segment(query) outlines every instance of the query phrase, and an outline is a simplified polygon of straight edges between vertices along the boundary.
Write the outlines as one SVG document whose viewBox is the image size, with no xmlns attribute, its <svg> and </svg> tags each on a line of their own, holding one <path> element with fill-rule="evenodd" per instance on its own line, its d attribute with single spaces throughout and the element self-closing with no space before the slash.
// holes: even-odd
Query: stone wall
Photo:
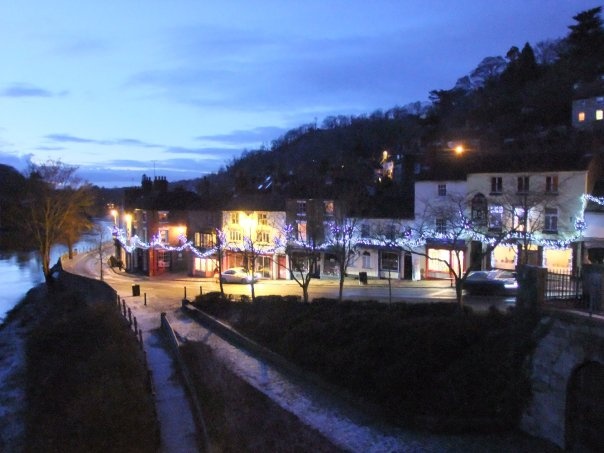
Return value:
<svg viewBox="0 0 604 453">
<path fill-rule="evenodd" d="M 541 337 L 534 352 L 530 365 L 530 370 L 532 385 L 532 399 L 521 420 L 521 428 L 529 434 L 549 440 L 562 448 L 566 447 L 565 435 L 567 419 L 566 408 L 568 385 L 574 371 L 587 362 L 595 362 L 604 363 L 604 318 L 574 313 L 557 312 L 546 314 L 542 319 L 536 334 Z"/>
</svg>

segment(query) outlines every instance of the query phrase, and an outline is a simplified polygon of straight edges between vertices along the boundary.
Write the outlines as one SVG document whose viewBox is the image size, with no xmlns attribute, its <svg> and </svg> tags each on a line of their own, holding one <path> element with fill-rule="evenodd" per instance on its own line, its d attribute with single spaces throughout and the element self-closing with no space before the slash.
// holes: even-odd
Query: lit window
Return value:
<svg viewBox="0 0 604 453">
<path fill-rule="evenodd" d="M 160 241 L 163 243 L 168 243 L 168 230 L 160 230 L 159 233 Z"/>
<path fill-rule="evenodd" d="M 503 207 L 500 205 L 494 205 L 489 207 L 489 229 L 494 230 L 501 230 L 502 226 L 503 214 Z"/>
<path fill-rule="evenodd" d="M 526 213 L 526 209 L 523 207 L 515 207 L 514 210 L 514 227 L 519 231 L 525 231 L 526 222 L 527 220 Z"/>
<path fill-rule="evenodd" d="M 437 218 L 435 221 L 435 229 L 437 233 L 442 234 L 446 234 L 446 220 L 441 218 Z"/>
<path fill-rule="evenodd" d="M 264 226 L 268 225 L 268 214 L 266 213 L 258 213 L 258 224 L 260 225 L 264 225 Z"/>
<path fill-rule="evenodd" d="M 334 205 L 333 201 L 324 201 L 324 213 L 329 216 L 333 215 L 334 213 Z"/>
<path fill-rule="evenodd" d="M 167 223 L 168 221 L 168 212 L 166 211 L 159 211 L 158 214 L 158 221 L 161 223 Z"/>
<path fill-rule="evenodd" d="M 238 225 L 239 223 L 239 212 L 232 212 L 230 216 L 231 218 L 231 224 Z"/>
<path fill-rule="evenodd" d="M 585 112 L 579 112 L 578 115 L 578 121 L 580 122 L 584 122 L 585 120 Z"/>
<path fill-rule="evenodd" d="M 258 231 L 257 234 L 257 242 L 262 243 L 268 244 L 270 241 L 270 236 L 268 232 L 264 231 Z"/>
<path fill-rule="evenodd" d="M 604 110 L 599 109 L 597 110 L 596 111 L 596 120 L 598 120 L 599 121 L 604 119 Z"/>
<path fill-rule="evenodd" d="M 446 184 L 438 184 L 438 196 L 445 196 L 447 195 L 447 191 Z"/>
<path fill-rule="evenodd" d="M 229 237 L 231 241 L 242 241 L 242 234 L 240 231 L 234 230 L 230 230 L 229 233 Z"/>
</svg>

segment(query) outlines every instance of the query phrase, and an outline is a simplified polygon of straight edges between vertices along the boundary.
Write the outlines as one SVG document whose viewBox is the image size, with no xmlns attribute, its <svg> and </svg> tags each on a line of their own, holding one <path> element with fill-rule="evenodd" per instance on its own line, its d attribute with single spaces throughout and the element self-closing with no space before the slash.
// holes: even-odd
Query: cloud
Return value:
<svg viewBox="0 0 604 453">
<path fill-rule="evenodd" d="M 164 148 L 164 146 L 146 142 L 137 139 L 127 138 L 114 139 L 106 140 L 102 140 L 79 137 L 63 133 L 47 134 L 45 138 L 54 142 L 65 143 L 69 143 L 92 144 L 106 146 L 130 146 L 148 148 Z"/>
<path fill-rule="evenodd" d="M 48 90 L 32 85 L 20 83 L 16 83 L 3 89 L 0 93 L 1 96 L 6 97 L 20 98 L 27 97 L 43 97 L 47 98 L 51 97 L 62 96 L 67 94 L 67 92 L 54 93 Z"/>
<path fill-rule="evenodd" d="M 207 135 L 195 137 L 196 140 L 214 142 L 245 147 L 246 146 L 256 146 L 261 143 L 268 143 L 280 136 L 286 133 L 289 129 L 276 127 L 257 127 L 257 128 L 246 130 L 235 130 L 228 134 Z"/>
</svg>

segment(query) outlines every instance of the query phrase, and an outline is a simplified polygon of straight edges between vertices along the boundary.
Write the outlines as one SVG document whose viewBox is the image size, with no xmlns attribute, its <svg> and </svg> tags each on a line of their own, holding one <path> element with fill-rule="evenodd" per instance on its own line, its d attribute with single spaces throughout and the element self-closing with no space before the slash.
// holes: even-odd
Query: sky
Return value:
<svg viewBox="0 0 604 453">
<path fill-rule="evenodd" d="M 78 167 L 77 175 L 95 185 L 110 187 L 139 186 L 142 175 L 167 177 L 169 181 L 197 178 L 222 169 L 245 151 L 265 148 L 289 130 L 336 115 L 356 116 L 427 100 L 430 90 L 452 88 L 458 79 L 470 73 L 486 56 L 505 56 L 510 47 L 565 37 L 576 13 L 601 5 L 598 1 L 576 0 L 262 0 L 95 0 L 29 0 L 17 3 L 3 0 L 0 5 L 0 162 L 25 172 L 30 162 L 38 164 L 51 160 Z"/>
</svg>

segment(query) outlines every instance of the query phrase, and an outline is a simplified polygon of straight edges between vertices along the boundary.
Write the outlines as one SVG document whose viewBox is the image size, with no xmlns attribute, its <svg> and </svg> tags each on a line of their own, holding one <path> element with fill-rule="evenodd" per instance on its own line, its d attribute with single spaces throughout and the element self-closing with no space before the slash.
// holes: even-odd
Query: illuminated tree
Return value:
<svg viewBox="0 0 604 453">
<path fill-rule="evenodd" d="M 358 220 L 353 218 L 347 218 L 342 215 L 335 217 L 334 221 L 330 223 L 325 240 L 325 246 L 328 251 L 334 255 L 338 265 L 339 279 L 339 301 L 342 302 L 344 280 L 349 266 L 355 258 L 355 253 L 357 248 L 359 236 L 359 229 Z"/>
<path fill-rule="evenodd" d="M 287 225 L 281 230 L 281 235 L 276 241 L 276 247 L 284 250 L 288 260 L 287 269 L 291 277 L 302 289 L 303 299 L 305 303 L 309 303 L 309 297 L 308 290 L 312 277 L 316 275 L 316 265 L 320 255 L 313 237 L 303 238 L 299 235 L 291 225 Z"/>
</svg>

